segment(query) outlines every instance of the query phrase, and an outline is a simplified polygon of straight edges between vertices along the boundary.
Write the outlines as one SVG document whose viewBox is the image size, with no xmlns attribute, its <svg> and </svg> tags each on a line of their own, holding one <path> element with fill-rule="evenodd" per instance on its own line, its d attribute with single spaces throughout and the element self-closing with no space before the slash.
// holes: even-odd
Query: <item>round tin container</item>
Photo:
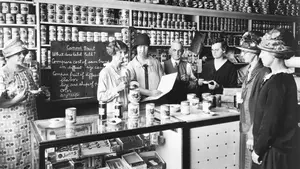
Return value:
<svg viewBox="0 0 300 169">
<path fill-rule="evenodd" d="M 107 108 L 106 103 L 105 103 L 101 101 L 99 101 L 98 109 L 99 119 L 99 120 L 103 120 L 107 119 Z"/>
<path fill-rule="evenodd" d="M 66 14 L 65 15 L 65 23 L 73 23 L 73 18 L 72 14 L 68 13 Z"/>
<path fill-rule="evenodd" d="M 65 14 L 71 14 L 72 16 L 73 10 L 73 6 L 71 5 L 65 5 Z"/>
<path fill-rule="evenodd" d="M 70 123 L 74 123 L 72 124 L 76 123 L 76 117 L 77 109 L 74 107 L 69 108 L 65 109 L 65 116 L 66 124 Z"/>
<path fill-rule="evenodd" d="M 76 126 L 77 125 L 70 123 L 66 123 L 65 132 L 65 133 L 66 138 L 71 138 L 75 136 L 76 130 L 75 132 Z"/>
<path fill-rule="evenodd" d="M 153 103 L 147 103 L 146 106 L 146 119 L 153 119 L 154 117 L 155 108 L 155 104 Z"/>
<path fill-rule="evenodd" d="M 96 24 L 99 25 L 103 25 L 103 15 L 96 15 Z"/>
<path fill-rule="evenodd" d="M 138 118 L 140 115 L 139 107 L 139 103 L 129 103 L 128 106 L 128 118 L 132 119 L 133 118 Z"/>
<path fill-rule="evenodd" d="M 72 19 L 72 23 L 76 24 L 80 24 L 81 22 L 81 16 L 77 14 L 73 14 Z"/>
<path fill-rule="evenodd" d="M 17 3 L 10 3 L 10 12 L 11 14 L 15 14 L 19 13 L 19 4 Z"/>
<path fill-rule="evenodd" d="M 56 5 L 56 13 L 59 14 L 65 14 L 65 5 L 61 4 L 57 4 L 59 5 Z"/>
<path fill-rule="evenodd" d="M 182 101 L 181 104 L 181 108 L 180 106 L 181 110 L 181 113 L 185 115 L 191 114 L 190 113 L 190 102 L 188 101 Z"/>
<path fill-rule="evenodd" d="M 9 13 L 10 11 L 9 3 L 4 2 L 3 4 L 2 2 L 2 13 Z"/>
<path fill-rule="evenodd" d="M 170 106 L 168 104 L 164 104 L 160 106 L 160 114 L 161 118 L 167 118 L 165 117 L 169 118 L 170 116 Z"/>
<path fill-rule="evenodd" d="M 77 5 L 73 5 L 73 15 L 80 15 L 81 11 L 81 7 Z"/>
<path fill-rule="evenodd" d="M 79 35 L 78 40 L 80 42 L 86 42 L 86 32 L 82 31 L 79 31 Z"/>
<path fill-rule="evenodd" d="M 94 25 L 95 23 L 96 25 L 96 16 L 92 15 L 89 15 L 88 18 L 88 24 Z"/>
<path fill-rule="evenodd" d="M 0 24 L 4 24 L 5 22 L 5 14 L 1 13 L 0 14 Z"/>
<path fill-rule="evenodd" d="M 28 14 L 27 17 L 27 24 L 35 24 L 36 23 L 35 16 L 34 14 Z"/>
<path fill-rule="evenodd" d="M 57 13 L 56 16 L 57 23 L 64 23 L 65 21 L 65 14 L 61 14 Z"/>
<path fill-rule="evenodd" d="M 26 19 L 24 14 L 16 14 L 16 24 L 25 24 L 25 21 Z"/>
<path fill-rule="evenodd" d="M 6 15 L 6 19 L 5 19 L 7 24 L 15 24 L 16 23 L 15 14 L 6 13 L 5 17 Z"/>
<path fill-rule="evenodd" d="M 51 13 L 51 14 L 55 14 L 56 12 L 56 5 L 54 4 L 48 4 L 47 7 L 48 14 Z"/>
<path fill-rule="evenodd" d="M 54 14 L 48 14 L 48 22 L 53 23 L 57 22 L 56 21 L 56 15 Z"/>
</svg>

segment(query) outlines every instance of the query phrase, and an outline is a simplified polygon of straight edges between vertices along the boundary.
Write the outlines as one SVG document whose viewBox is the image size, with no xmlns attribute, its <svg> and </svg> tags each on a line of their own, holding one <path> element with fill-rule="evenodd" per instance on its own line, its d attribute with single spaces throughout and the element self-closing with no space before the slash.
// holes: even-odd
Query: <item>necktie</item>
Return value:
<svg viewBox="0 0 300 169">
<path fill-rule="evenodd" d="M 180 76 L 179 63 L 177 62 L 175 62 L 175 69 L 176 69 L 178 74 L 177 79 L 180 80 Z"/>
<path fill-rule="evenodd" d="M 149 89 L 148 78 L 148 66 L 149 65 L 145 64 L 143 66 L 145 73 L 145 88 L 148 89 Z"/>
</svg>

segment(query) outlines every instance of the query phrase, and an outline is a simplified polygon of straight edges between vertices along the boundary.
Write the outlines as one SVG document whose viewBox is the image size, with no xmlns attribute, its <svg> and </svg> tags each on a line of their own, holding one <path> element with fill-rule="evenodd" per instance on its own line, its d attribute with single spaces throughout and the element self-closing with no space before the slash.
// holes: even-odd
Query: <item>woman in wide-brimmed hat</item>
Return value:
<svg viewBox="0 0 300 169">
<path fill-rule="evenodd" d="M 257 99 L 257 104 L 255 109 L 255 113 L 253 125 L 253 129 L 254 143 L 252 155 L 253 164 L 251 168 L 272 169 L 282 169 L 297 168 L 292 162 L 292 150 L 294 150 L 297 143 L 296 141 L 297 121 L 297 87 L 293 76 L 283 61 L 293 56 L 293 49 L 294 39 L 292 34 L 282 29 L 273 29 L 264 35 L 261 42 L 258 46 L 261 50 L 259 57 L 262 59 L 263 65 L 271 69 L 271 73 L 266 76 Z"/>
<path fill-rule="evenodd" d="M 264 67 L 259 57 L 260 49 L 256 46 L 261 42 L 261 38 L 263 35 L 263 33 L 255 31 L 250 31 L 243 34 L 241 39 L 240 44 L 237 48 L 241 50 L 241 54 L 247 64 L 248 62 L 247 72 L 245 75 L 242 87 L 242 99 L 243 101 L 240 107 L 240 157 L 240 161 L 239 165 L 244 169 L 250 169 L 252 163 L 251 152 L 253 145 L 252 126 L 253 122 L 254 110 L 256 104 L 256 100 L 259 93 L 262 82 L 265 75 L 271 71 L 268 68 Z"/>
<path fill-rule="evenodd" d="M 0 150 L 2 152 L 0 160 L 0 168 L 31 168 L 33 167 L 31 162 L 33 157 L 32 153 L 30 129 L 30 121 L 35 119 L 36 113 L 36 108 L 35 95 L 30 92 L 36 91 L 37 87 L 33 79 L 32 74 L 29 69 L 23 66 L 23 63 L 27 50 L 20 39 L 15 38 L 6 42 L 2 51 L 4 58 L 5 56 L 6 63 L 4 67 L 0 68 L 0 123 L 1 128 L 0 131 L 0 135 L 5 142 L 6 146 L 2 146 Z"/>
</svg>

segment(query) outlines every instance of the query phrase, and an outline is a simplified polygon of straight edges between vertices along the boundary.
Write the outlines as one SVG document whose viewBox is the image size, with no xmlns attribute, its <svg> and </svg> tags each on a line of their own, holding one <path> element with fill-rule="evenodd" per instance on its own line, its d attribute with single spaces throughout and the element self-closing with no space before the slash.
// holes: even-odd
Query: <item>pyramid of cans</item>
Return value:
<svg viewBox="0 0 300 169">
<path fill-rule="evenodd" d="M 119 25 L 128 26 L 129 16 L 129 10 L 121 9 L 123 10 L 118 10 L 107 8 L 96 7 L 86 6 L 71 5 L 55 4 L 41 4 L 40 7 L 40 12 L 41 20 L 42 22 L 59 23 L 69 23 L 78 24 L 101 25 Z"/>
</svg>

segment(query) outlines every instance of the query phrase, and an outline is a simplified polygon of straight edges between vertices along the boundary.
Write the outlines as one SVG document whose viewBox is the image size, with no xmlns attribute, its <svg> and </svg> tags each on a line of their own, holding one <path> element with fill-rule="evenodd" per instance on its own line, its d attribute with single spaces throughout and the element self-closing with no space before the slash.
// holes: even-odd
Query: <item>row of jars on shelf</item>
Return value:
<svg viewBox="0 0 300 169">
<path fill-rule="evenodd" d="M 8 41 L 9 39 L 16 38 L 20 38 L 23 42 L 25 46 L 29 48 L 33 48 L 36 47 L 35 34 L 35 29 L 33 28 L 16 28 L 4 27 L 0 27 L 0 48 L 3 48 L 4 46 L 4 42 Z"/>
</svg>

